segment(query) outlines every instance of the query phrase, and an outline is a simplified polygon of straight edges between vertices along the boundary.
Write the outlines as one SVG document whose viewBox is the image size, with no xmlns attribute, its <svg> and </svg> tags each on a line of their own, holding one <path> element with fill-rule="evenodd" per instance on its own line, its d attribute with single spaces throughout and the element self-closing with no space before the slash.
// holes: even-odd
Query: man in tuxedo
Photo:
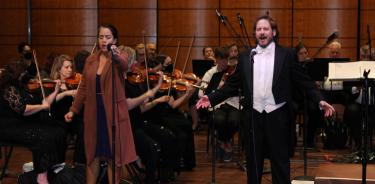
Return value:
<svg viewBox="0 0 375 184">
<path fill-rule="evenodd" d="M 248 183 L 255 184 L 261 183 L 264 158 L 268 157 L 271 163 L 272 181 L 275 184 L 285 184 L 290 183 L 290 165 L 289 154 L 291 141 L 290 140 L 291 107 L 292 97 L 292 89 L 295 85 L 306 90 L 307 95 L 325 112 L 325 116 L 331 116 L 334 112 L 334 108 L 322 99 L 321 95 L 314 84 L 298 65 L 296 61 L 296 54 L 290 49 L 284 48 L 277 44 L 278 38 L 278 31 L 276 22 L 270 16 L 262 16 L 257 19 L 254 25 L 254 34 L 257 41 L 257 45 L 255 49 L 246 51 L 239 56 L 239 62 L 236 72 L 229 78 L 222 88 L 200 99 L 197 104 L 197 108 L 205 108 L 210 106 L 214 106 L 230 96 L 235 96 L 238 92 L 238 88 L 241 88 L 244 96 L 243 104 L 243 116 L 244 124 L 247 166 L 247 171 Z"/>
</svg>

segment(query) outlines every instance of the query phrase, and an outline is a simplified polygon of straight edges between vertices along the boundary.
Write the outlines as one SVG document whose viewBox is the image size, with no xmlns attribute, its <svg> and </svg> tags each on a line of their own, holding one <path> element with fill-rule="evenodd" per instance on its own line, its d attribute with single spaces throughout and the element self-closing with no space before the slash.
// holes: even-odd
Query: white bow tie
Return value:
<svg viewBox="0 0 375 184">
<path fill-rule="evenodd" d="M 259 47 L 255 50 L 257 50 L 257 54 L 270 53 L 271 52 L 271 48 L 267 47 L 268 48 L 263 48 Z"/>
</svg>

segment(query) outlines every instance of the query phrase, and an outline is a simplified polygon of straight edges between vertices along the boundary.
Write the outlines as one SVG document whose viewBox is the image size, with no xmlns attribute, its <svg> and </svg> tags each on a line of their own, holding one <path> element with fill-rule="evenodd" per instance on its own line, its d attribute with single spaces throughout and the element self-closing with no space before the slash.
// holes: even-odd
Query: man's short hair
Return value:
<svg viewBox="0 0 375 184">
<path fill-rule="evenodd" d="M 271 16 L 267 15 L 263 15 L 263 16 L 258 17 L 255 22 L 253 26 L 254 38 L 255 36 L 256 26 L 258 22 L 259 21 L 263 19 L 268 21 L 270 23 L 272 31 L 275 31 L 277 35 L 273 36 L 273 41 L 274 39 L 275 43 L 278 43 L 279 39 L 279 33 L 278 26 L 276 22 Z"/>
<path fill-rule="evenodd" d="M 226 47 L 217 47 L 217 49 L 216 47 L 214 51 L 215 55 L 215 58 L 226 59 L 229 57 L 229 49 Z"/>
<path fill-rule="evenodd" d="M 22 42 L 18 44 L 17 49 L 18 53 L 20 53 L 20 55 L 23 51 L 25 46 L 27 46 L 31 47 L 30 44 L 29 44 L 25 42 Z"/>
</svg>

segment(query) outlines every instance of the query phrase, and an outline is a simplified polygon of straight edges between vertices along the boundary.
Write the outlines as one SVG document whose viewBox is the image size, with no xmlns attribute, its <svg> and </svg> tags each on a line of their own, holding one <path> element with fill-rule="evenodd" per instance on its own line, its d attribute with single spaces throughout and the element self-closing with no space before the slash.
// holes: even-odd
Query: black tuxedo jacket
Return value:
<svg viewBox="0 0 375 184">
<path fill-rule="evenodd" d="M 276 45 L 275 51 L 274 68 L 272 90 L 276 104 L 287 102 L 287 106 L 292 100 L 292 90 L 296 87 L 305 89 L 307 96 L 317 103 L 323 99 L 315 84 L 305 72 L 301 66 L 297 62 L 297 56 L 293 50 Z M 250 59 L 250 49 L 240 54 L 238 65 L 234 74 L 229 77 L 222 88 L 208 95 L 211 105 L 213 106 L 219 103 L 229 97 L 238 95 L 238 91 L 240 88 L 244 99 L 242 104 L 245 109 L 252 109 L 251 104 L 251 97 L 253 92 L 252 87 L 252 78 L 253 76 L 251 67 L 252 67 Z"/>
</svg>

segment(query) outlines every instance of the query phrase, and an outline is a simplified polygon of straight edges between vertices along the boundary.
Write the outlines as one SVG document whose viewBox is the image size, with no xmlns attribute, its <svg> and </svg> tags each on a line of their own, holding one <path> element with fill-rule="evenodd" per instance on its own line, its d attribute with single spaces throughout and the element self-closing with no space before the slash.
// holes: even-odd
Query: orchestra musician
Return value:
<svg viewBox="0 0 375 184">
<path fill-rule="evenodd" d="M 202 51 L 203 58 L 206 59 L 214 60 L 215 62 L 215 57 L 213 48 L 211 47 L 204 47 Z"/>
<path fill-rule="evenodd" d="M 123 72 L 127 71 L 128 61 L 128 56 L 120 53 L 116 45 L 119 40 L 117 29 L 112 25 L 101 25 L 98 30 L 97 42 L 99 49 L 87 58 L 82 76 L 82 80 L 76 94 L 72 105 L 69 112 L 65 116 L 66 122 L 71 122 L 74 116 L 79 113 L 84 105 L 84 138 L 87 167 L 86 173 L 87 183 L 96 183 L 99 172 L 99 164 L 101 160 L 109 162 L 109 168 L 112 168 L 112 161 L 115 159 L 116 174 L 112 173 L 112 169 L 108 169 L 108 179 L 110 184 L 114 183 L 118 184 L 120 177 L 120 167 L 137 159 L 129 117 L 123 81 Z M 111 127 L 113 122 L 116 123 L 116 135 L 115 140 L 116 152 L 112 154 L 112 134 Z M 112 62 L 115 62 L 114 77 L 115 89 L 112 85 Z M 115 109 L 112 109 L 112 95 L 115 91 Z M 113 174 L 115 174 L 116 181 L 112 181 Z M 106 47 L 112 43 L 110 50 Z M 111 115 L 114 111 L 114 117 Z"/>
<path fill-rule="evenodd" d="M 192 127 L 192 122 L 187 119 L 184 114 L 177 109 L 184 103 L 192 97 L 193 93 L 197 91 L 196 88 L 191 85 L 187 84 L 184 91 L 178 92 L 178 87 L 174 89 L 172 85 L 171 90 L 167 89 L 163 91 L 159 90 L 155 95 L 155 99 L 164 99 L 166 100 L 155 101 L 155 100 L 151 103 L 157 103 L 154 108 L 148 110 L 145 114 L 147 120 L 166 127 L 172 131 L 175 135 L 177 139 L 178 144 L 177 149 L 177 158 L 180 159 L 181 157 L 181 164 L 175 168 L 177 169 L 190 170 L 196 166 L 195 156 L 194 139 Z M 157 62 L 162 63 L 165 65 L 170 65 L 170 57 L 165 55 L 160 55 Z M 164 69 L 170 69 L 170 67 L 164 67 Z M 168 73 L 168 71 L 164 70 L 163 73 Z M 198 80 L 197 84 L 199 85 L 200 81 Z M 170 91 L 170 94 L 167 92 Z"/>
<path fill-rule="evenodd" d="M 340 58 L 341 52 L 341 43 L 335 40 L 336 41 L 331 42 L 328 46 L 329 52 L 329 58 Z"/>
<path fill-rule="evenodd" d="M 150 42 L 146 44 L 146 49 L 147 57 L 150 59 L 154 59 L 157 55 L 157 47 L 155 43 Z"/>
<path fill-rule="evenodd" d="M 166 95 L 166 92 L 159 92 L 155 95 L 155 99 L 165 99 L 163 100 L 155 100 L 151 102 L 156 106 L 144 113 L 147 120 L 166 127 L 172 131 L 176 136 L 178 144 L 177 147 L 177 158 L 181 160 L 181 165 L 177 166 L 176 169 L 190 170 L 196 166 L 195 159 L 194 137 L 192 130 L 192 124 L 178 109 L 181 105 L 189 99 L 192 93 L 197 89 L 189 85 L 186 92 L 179 97 L 176 90 L 171 90 L 170 96 Z"/>
<path fill-rule="evenodd" d="M 254 24 L 253 29 L 257 44 L 255 50 L 257 55 L 254 55 L 254 69 L 251 68 L 251 57 L 255 53 L 251 50 L 246 51 L 240 55 L 236 72 L 228 78 L 223 87 L 210 94 L 201 97 L 197 104 L 197 108 L 206 108 L 210 106 L 214 106 L 218 104 L 228 97 L 237 95 L 239 87 L 244 94 L 243 106 L 244 126 L 245 140 L 247 164 L 247 183 L 257 184 L 261 183 L 264 158 L 270 158 L 272 178 L 272 183 L 277 184 L 283 184 L 290 183 L 290 162 L 289 158 L 290 142 L 290 125 L 291 119 L 290 115 L 291 95 L 292 85 L 306 89 L 307 95 L 317 103 L 325 112 L 325 116 L 330 116 L 334 112 L 334 108 L 322 99 L 322 97 L 313 83 L 309 78 L 297 64 L 295 60 L 296 56 L 294 52 L 277 44 L 279 34 L 276 22 L 270 16 L 266 15 L 258 18 Z"/>
<path fill-rule="evenodd" d="M 132 67 L 136 61 L 136 51 L 132 48 L 128 46 L 121 45 L 118 47 L 121 53 L 122 51 L 125 55 L 125 51 L 128 56 L 128 68 L 127 72 L 131 71 L 132 69 Z"/>
<path fill-rule="evenodd" d="M 307 132 L 306 139 L 307 147 L 314 148 L 316 147 L 316 139 L 315 139 L 318 128 L 323 126 L 324 118 L 324 116 L 320 110 L 315 104 L 313 101 L 307 98 L 306 97 L 303 90 L 299 88 L 297 88 L 293 90 L 293 95 L 295 114 L 296 114 L 306 108 L 308 117 L 307 128 Z M 295 52 L 297 53 L 298 59 L 298 63 L 305 71 L 307 73 L 307 67 L 306 63 L 309 62 L 313 62 L 309 57 L 309 53 L 307 47 L 301 42 L 299 42 L 295 48 Z M 317 82 L 316 83 L 317 87 L 320 87 Z M 295 126 L 294 129 L 295 131 Z"/>
<path fill-rule="evenodd" d="M 233 136 L 237 130 L 239 125 L 240 117 L 240 113 L 239 109 L 240 107 L 239 96 L 234 96 L 226 99 L 214 107 L 214 118 L 212 123 L 215 123 L 215 127 L 217 130 L 217 137 L 218 141 L 217 154 L 218 158 L 216 159 L 221 159 L 226 162 L 231 161 L 232 155 L 232 142 Z M 223 47 L 219 48 L 215 48 L 214 52 L 215 54 L 216 65 L 206 72 L 202 79 L 204 81 L 209 81 L 209 83 L 203 83 L 202 86 L 205 90 L 200 89 L 198 94 L 200 98 L 205 94 L 209 94 L 217 89 L 221 88 L 224 84 L 226 80 L 232 73 L 227 73 L 235 70 L 230 71 L 228 66 L 235 67 L 237 60 L 236 54 L 232 54 L 232 57 L 229 57 L 230 49 Z M 233 64 L 228 62 L 234 62 Z"/>
<path fill-rule="evenodd" d="M 174 133 L 166 127 L 156 123 L 150 119 L 146 120 L 142 113 L 154 107 L 159 103 L 167 102 L 170 99 L 162 97 L 150 100 L 160 88 L 163 81 L 163 73 L 159 71 L 159 78 L 158 82 L 153 89 L 149 90 L 142 94 L 144 90 L 140 86 L 141 84 L 134 83 L 129 77 L 126 81 L 126 94 L 129 107 L 129 111 L 137 154 L 140 158 L 142 163 L 145 167 L 145 176 L 144 183 L 151 184 L 157 182 L 157 178 L 156 176 L 158 165 L 160 166 L 160 180 L 163 182 L 174 180 L 174 169 L 177 163 L 177 141 Z"/>
<path fill-rule="evenodd" d="M 229 50 L 229 57 L 238 57 L 239 51 L 238 45 L 234 43 L 232 44 L 231 44 L 228 46 Z"/>
<path fill-rule="evenodd" d="M 18 44 L 17 49 L 19 55 L 19 59 L 14 63 L 10 63 L 12 64 L 10 66 L 15 73 L 15 78 L 23 84 L 26 85 L 29 80 L 35 77 L 37 72 L 35 63 L 31 61 L 33 58 L 31 45 L 25 42 L 22 42 Z"/>
<path fill-rule="evenodd" d="M 369 48 L 371 47 L 367 44 L 362 46 L 361 45 L 360 52 L 360 60 L 363 61 L 371 61 L 375 60 L 375 49 L 373 48 Z"/>
<path fill-rule="evenodd" d="M 56 165 L 65 161 L 65 155 L 66 141 L 65 131 L 61 125 L 62 123 L 55 120 L 49 116 L 43 116 L 40 114 L 49 109 L 58 92 L 60 83 L 57 81 L 54 91 L 44 99 L 39 98 L 39 96 L 30 94 L 24 86 L 15 81 L 11 73 L 14 72 L 9 69 L 1 68 L 0 71 L 0 120 L 0 139 L 4 141 L 22 145 L 30 149 L 33 155 L 33 167 L 37 174 L 36 182 L 40 184 L 48 184 L 47 171 L 54 168 Z"/>
<path fill-rule="evenodd" d="M 50 77 L 54 80 L 60 80 L 61 82 L 59 93 L 57 94 L 55 102 L 52 104 L 51 109 L 52 116 L 56 119 L 61 121 L 65 121 L 64 115 L 69 111 L 70 106 L 71 106 L 79 84 L 81 74 L 75 72 L 74 68 L 74 64 L 70 56 L 62 54 L 55 58 L 55 60 L 52 65 Z M 66 127 L 67 131 L 72 137 L 76 136 L 75 144 L 75 149 L 73 158 L 73 162 L 75 165 L 79 164 L 84 165 L 86 162 L 84 150 L 83 133 L 83 118 L 81 113 L 74 118 L 72 123 L 68 123 Z"/>
<path fill-rule="evenodd" d="M 192 121 L 192 127 L 193 131 L 197 131 L 199 128 L 200 127 L 199 122 L 200 121 L 207 118 L 207 114 L 206 111 L 201 111 L 197 110 L 195 106 L 198 100 L 198 91 L 196 91 L 189 100 L 189 108 Z M 212 47 L 207 46 L 202 49 L 202 53 L 203 59 L 208 60 L 212 60 L 216 63 L 215 58 L 214 52 Z"/>
<path fill-rule="evenodd" d="M 133 72 L 135 67 L 136 68 L 140 69 L 140 68 L 145 66 L 145 62 L 147 59 L 147 64 L 150 69 L 158 71 L 161 69 L 161 65 L 159 65 L 156 63 L 155 62 L 155 58 L 153 57 L 149 58 L 146 51 L 145 44 L 141 43 L 140 43 L 135 46 L 136 55 L 136 61 L 132 66 L 132 70 Z"/>
</svg>

